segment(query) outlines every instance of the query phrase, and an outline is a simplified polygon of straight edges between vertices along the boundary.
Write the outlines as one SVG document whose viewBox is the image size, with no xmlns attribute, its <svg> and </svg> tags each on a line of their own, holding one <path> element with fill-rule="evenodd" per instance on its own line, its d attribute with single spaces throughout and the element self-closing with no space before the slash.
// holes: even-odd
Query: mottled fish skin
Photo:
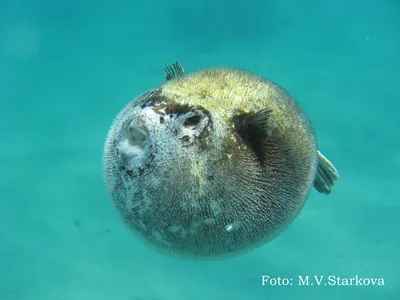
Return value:
<svg viewBox="0 0 400 300">
<path fill-rule="evenodd" d="M 105 179 L 114 203 L 127 225 L 150 246 L 162 252 L 187 258 L 207 259 L 234 256 L 264 244 L 277 236 L 292 222 L 302 209 L 313 186 L 323 187 L 324 183 L 314 184 L 320 159 L 314 131 L 306 114 L 292 97 L 279 86 L 252 73 L 238 69 L 222 68 L 207 69 L 185 74 L 179 63 L 166 68 L 167 77 L 163 84 L 145 93 L 127 105 L 113 122 L 106 140 L 103 159 Z"/>
</svg>

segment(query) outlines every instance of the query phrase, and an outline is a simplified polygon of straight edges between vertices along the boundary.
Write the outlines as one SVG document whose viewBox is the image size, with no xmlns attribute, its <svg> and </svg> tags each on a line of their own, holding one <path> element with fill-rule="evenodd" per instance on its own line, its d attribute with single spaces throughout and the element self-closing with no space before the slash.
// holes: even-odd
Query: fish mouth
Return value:
<svg viewBox="0 0 400 300">
<path fill-rule="evenodd" d="M 151 143 L 150 139 L 150 131 L 140 119 L 136 117 L 132 119 L 126 120 L 122 126 L 121 130 L 116 146 L 117 150 L 116 155 L 117 155 L 116 159 L 119 166 L 123 166 L 129 169 L 134 170 L 141 166 L 145 164 L 148 159 L 149 153 L 149 148 Z"/>
<path fill-rule="evenodd" d="M 128 142 L 131 146 L 136 147 L 143 149 L 144 149 L 149 136 L 149 132 L 145 127 L 141 125 L 135 120 L 131 121 L 127 128 L 127 130 L 126 137 Z"/>
</svg>

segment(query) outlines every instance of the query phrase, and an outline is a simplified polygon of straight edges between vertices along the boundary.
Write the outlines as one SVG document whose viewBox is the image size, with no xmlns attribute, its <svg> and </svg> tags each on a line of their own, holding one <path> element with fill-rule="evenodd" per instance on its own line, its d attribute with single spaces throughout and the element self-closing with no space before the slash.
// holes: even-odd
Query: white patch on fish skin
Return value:
<svg viewBox="0 0 400 300">
<path fill-rule="evenodd" d="M 218 202 L 214 200 L 212 200 L 210 206 L 214 216 L 218 216 L 221 212 L 222 210 Z"/>
<path fill-rule="evenodd" d="M 213 224 L 215 221 L 215 219 L 211 218 L 206 218 L 208 219 L 204 219 L 203 222 L 205 224 L 210 225 L 208 224 Z"/>
<path fill-rule="evenodd" d="M 165 238 L 165 237 L 161 232 L 157 231 L 152 231 L 152 235 L 151 236 L 154 242 L 155 241 L 157 243 L 169 246 L 171 246 L 171 245 Z"/>
<path fill-rule="evenodd" d="M 225 230 L 228 232 L 231 232 L 233 229 L 233 225 L 231 224 L 229 224 L 225 226 Z"/>
<path fill-rule="evenodd" d="M 182 230 L 184 230 L 181 226 L 177 225 L 173 226 L 170 226 L 168 229 L 169 231 L 173 233 L 177 233 Z"/>
<path fill-rule="evenodd" d="M 143 197 L 141 200 L 137 199 L 138 213 L 142 216 L 148 212 L 152 210 L 151 203 L 152 205 L 152 201 L 147 197 Z"/>
<path fill-rule="evenodd" d="M 147 227 L 142 220 L 138 220 L 137 225 L 138 223 L 138 226 L 144 230 L 147 230 Z"/>
<path fill-rule="evenodd" d="M 194 235 L 196 235 L 198 232 L 199 227 L 201 226 L 201 222 L 193 222 L 191 225 L 190 229 L 189 230 L 189 234 Z"/>
<path fill-rule="evenodd" d="M 180 237 L 185 238 L 186 238 L 188 234 L 187 230 L 185 230 L 182 226 L 178 225 L 173 225 L 175 226 L 170 226 L 168 229 L 169 232 L 180 235 Z"/>
<path fill-rule="evenodd" d="M 233 221 L 235 222 L 230 223 L 225 226 L 225 230 L 229 233 L 240 228 L 241 224 L 241 222 L 237 221 Z"/>
</svg>

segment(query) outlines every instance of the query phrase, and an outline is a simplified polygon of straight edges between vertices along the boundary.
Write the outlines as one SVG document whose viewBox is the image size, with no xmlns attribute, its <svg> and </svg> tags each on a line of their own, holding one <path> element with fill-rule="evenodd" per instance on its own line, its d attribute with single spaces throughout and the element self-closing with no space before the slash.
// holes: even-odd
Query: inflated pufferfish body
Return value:
<svg viewBox="0 0 400 300">
<path fill-rule="evenodd" d="M 306 115 L 288 93 L 273 83 L 247 71 L 225 68 L 207 69 L 185 75 L 182 66 L 176 63 L 166 68 L 167 79 L 164 84 L 145 93 L 128 104 L 119 114 L 111 127 L 106 140 L 103 161 L 105 177 L 113 201 L 126 224 L 150 245 L 161 251 L 186 257 L 209 258 L 235 255 L 268 242 L 282 232 L 300 212 L 313 186 L 320 192 L 329 194 L 338 176 L 334 167 L 318 150 L 313 129 Z"/>
</svg>

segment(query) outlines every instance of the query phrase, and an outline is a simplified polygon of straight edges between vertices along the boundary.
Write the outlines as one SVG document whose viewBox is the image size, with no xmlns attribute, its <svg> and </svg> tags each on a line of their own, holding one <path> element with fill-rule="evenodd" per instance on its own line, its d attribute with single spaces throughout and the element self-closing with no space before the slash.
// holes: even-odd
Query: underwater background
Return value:
<svg viewBox="0 0 400 300">
<path fill-rule="evenodd" d="M 390 0 L 317 1 L 261 0 L 233 1 L 210 0 L 194 1 L 155 1 L 1 0 L 0 9 L 0 300 L 164 300 L 325 299 L 400 299 L 400 119 L 400 1 Z M 102 167 L 103 143 L 113 118 L 132 98 L 165 81 L 164 66 L 179 60 L 188 72 L 208 67 L 225 66 L 249 69 L 281 85 L 298 100 L 307 113 L 316 131 L 320 150 L 332 161 L 341 177 L 330 196 L 322 195 L 313 190 L 303 210 L 293 224 L 274 241 L 254 251 L 233 259 L 210 262 L 185 261 L 160 255 L 142 244 L 125 226 L 113 207 L 103 182 Z M 297 277 L 308 276 L 325 276 L 383 278 L 385 286 L 297 286 Z M 261 285 L 263 276 L 293 278 L 293 285 L 284 286 Z"/>
</svg>

